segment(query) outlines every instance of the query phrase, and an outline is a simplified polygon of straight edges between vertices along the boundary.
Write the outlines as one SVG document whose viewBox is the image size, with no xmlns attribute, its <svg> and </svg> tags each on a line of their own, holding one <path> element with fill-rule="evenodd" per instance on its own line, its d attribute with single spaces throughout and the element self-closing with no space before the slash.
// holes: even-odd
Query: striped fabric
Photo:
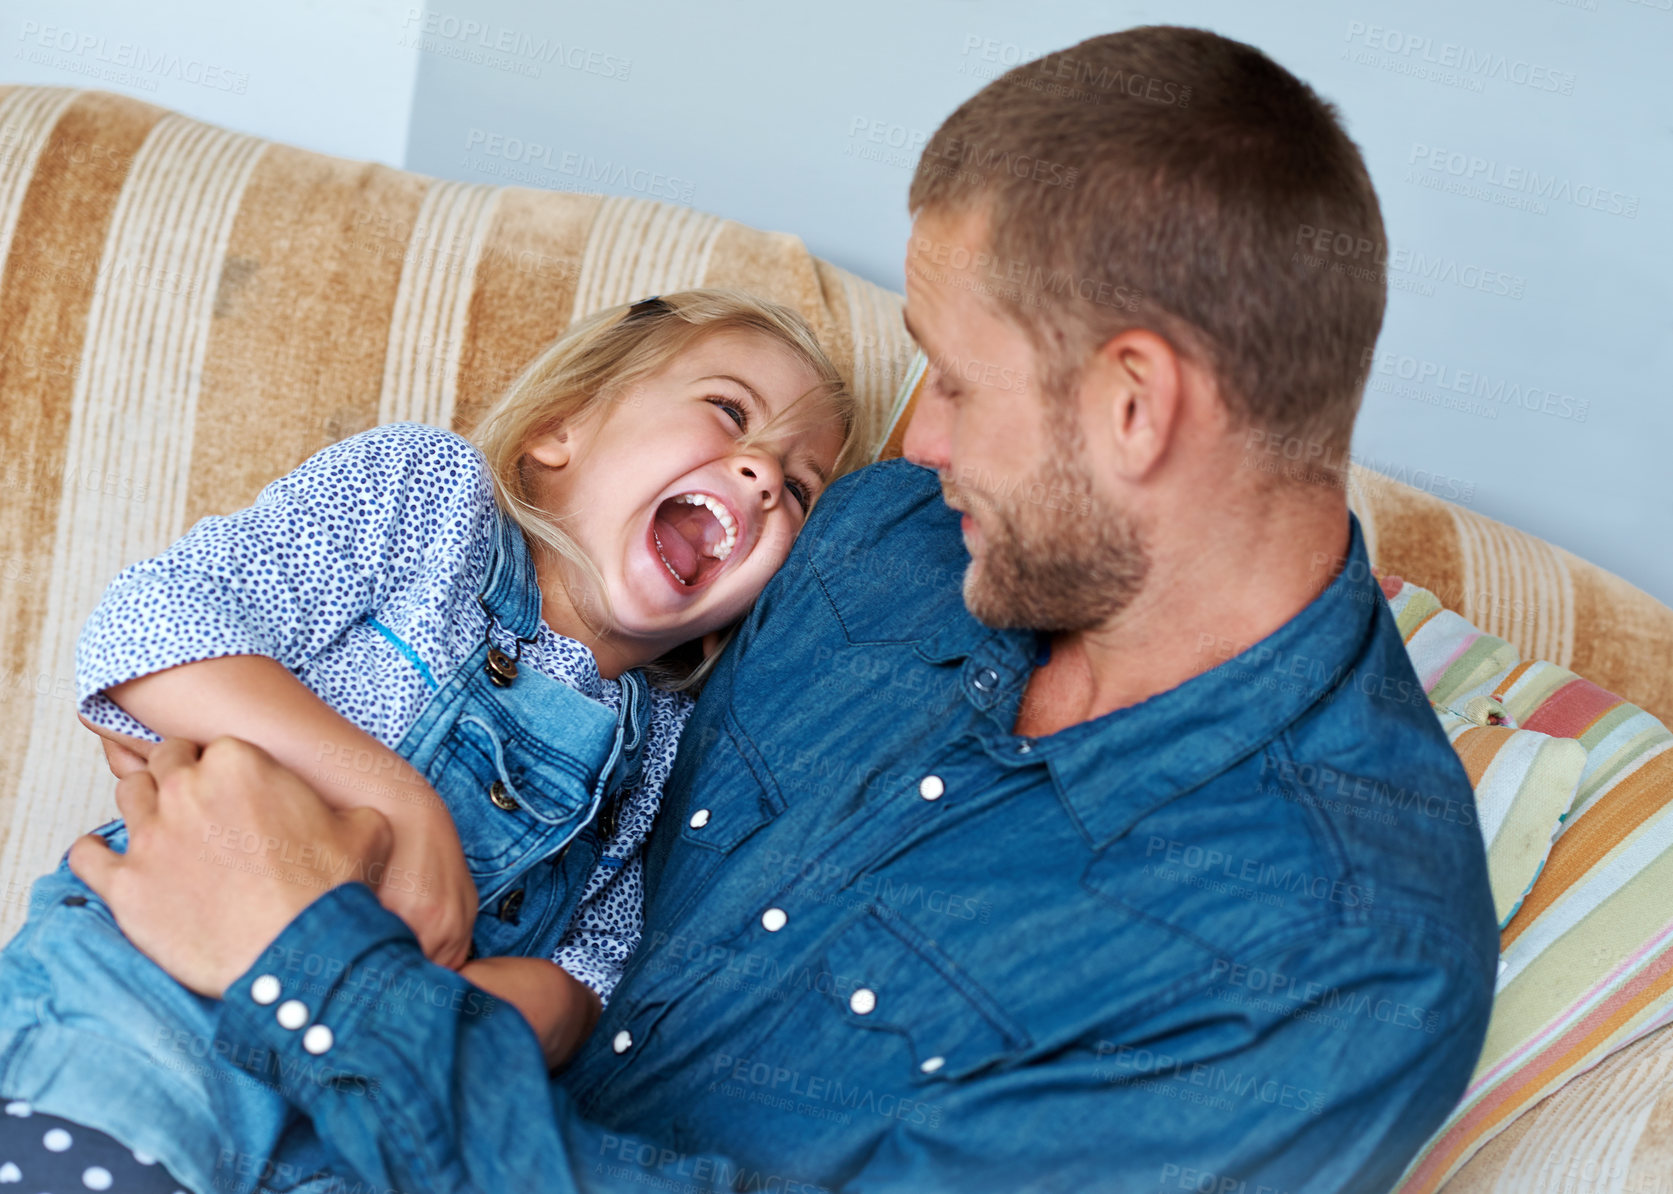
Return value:
<svg viewBox="0 0 1673 1194">
<path fill-rule="evenodd" d="M 1666 1194 L 1673 1186 L 1673 1027 L 1666 1027 L 1619 1051 L 1518 1118 L 1487 1144 L 1445 1187 L 1446 1194 Z"/>
<path fill-rule="evenodd" d="M 1503 929 L 1523 903 L 1547 861 L 1555 835 L 1574 798 L 1577 782 L 1588 757 L 1583 747 L 1571 740 L 1502 725 L 1485 725 L 1444 707 L 1436 711 L 1470 778 L 1475 797 L 1476 813 L 1488 856 L 1488 869 L 1499 926 Z"/>
<path fill-rule="evenodd" d="M 1618 1050 L 1673 1021 L 1673 795 L 1673 733 L 1650 713 L 1550 662 L 1520 660 L 1511 645 L 1439 609 L 1431 596 L 1407 587 L 1391 602 L 1427 689 L 1478 710 L 1497 709 L 1517 731 L 1573 741 L 1585 751 L 1570 807 L 1537 879 L 1501 934 L 1501 970 L 1487 1041 L 1465 1097 L 1407 1172 L 1399 1194 L 1429 1194 L 1523 1113 Z M 1499 1163 L 1490 1157 L 1463 1170 L 1466 1187 L 1487 1180 L 1474 1172 Z M 1589 1189 L 1628 1189 L 1599 1183 Z"/>
<path fill-rule="evenodd" d="M 1433 594 L 1393 576 L 1383 576 L 1382 585 L 1414 667 L 1470 777 L 1489 864 L 1489 872 L 1500 928 L 1504 928 L 1522 903 L 1544 865 L 1562 820 L 1568 815 L 1588 756 L 1584 747 L 1570 738 L 1521 728 L 1507 709 L 1483 692 L 1517 662 L 1514 649 L 1503 640 L 1482 633 L 1458 615 L 1443 608 Z"/>
<path fill-rule="evenodd" d="M 26 915 L 27 883 L 51 867 L 76 835 L 116 814 L 98 742 L 75 720 L 73 643 L 107 582 L 126 564 L 161 551 L 203 515 L 246 507 L 262 486 L 331 442 L 382 422 L 413 419 L 466 432 L 509 379 L 577 316 L 647 294 L 702 285 L 741 287 L 785 301 L 804 313 L 859 397 L 869 443 L 879 443 L 913 356 L 896 295 L 813 258 L 799 241 L 669 204 L 442 181 L 238 135 L 126 97 L 64 88 L 0 86 L 0 726 L 0 940 Z"/>
</svg>

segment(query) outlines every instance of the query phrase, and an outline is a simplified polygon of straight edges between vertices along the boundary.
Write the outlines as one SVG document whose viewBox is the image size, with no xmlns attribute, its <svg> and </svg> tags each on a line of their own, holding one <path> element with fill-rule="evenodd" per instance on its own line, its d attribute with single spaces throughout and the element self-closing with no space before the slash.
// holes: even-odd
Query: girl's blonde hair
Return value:
<svg viewBox="0 0 1673 1194">
<path fill-rule="evenodd" d="M 726 330 L 763 334 L 812 370 L 819 381 L 766 424 L 739 438 L 746 449 L 784 429 L 836 417 L 844 435 L 831 480 L 863 464 L 856 403 L 803 317 L 789 307 L 736 290 L 694 289 L 608 309 L 578 321 L 523 369 L 469 436 L 486 458 L 500 507 L 522 528 L 536 553 L 544 549 L 573 564 L 590 584 L 602 608 L 598 626 L 587 612 L 588 601 L 571 592 L 578 613 L 598 634 L 608 634 L 616 623 L 600 570 L 553 516 L 532 503 L 524 451 L 530 440 L 564 425 L 608 415 L 608 404 L 622 400 L 633 387 L 700 340 Z M 673 690 L 698 690 L 742 618 L 722 630 L 717 649 L 705 660 L 699 639 L 689 642 L 642 667 L 649 682 Z"/>
</svg>

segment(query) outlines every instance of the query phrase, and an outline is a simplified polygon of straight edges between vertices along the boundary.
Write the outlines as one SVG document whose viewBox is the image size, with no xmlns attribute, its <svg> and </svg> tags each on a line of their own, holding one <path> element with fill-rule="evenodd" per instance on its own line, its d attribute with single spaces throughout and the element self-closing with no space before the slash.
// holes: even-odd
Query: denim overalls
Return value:
<svg viewBox="0 0 1673 1194">
<path fill-rule="evenodd" d="M 157 1158 L 187 1187 L 200 1191 L 236 1190 L 258 1175 L 265 1190 L 313 1187 L 308 1175 L 338 1167 L 305 1120 L 298 1119 L 274 1089 L 234 1069 L 215 1047 L 219 1001 L 197 996 L 174 981 L 123 937 L 106 905 L 62 863 L 33 885 L 29 920 L 0 954 L 0 1095 L 104 1131 L 127 1146 Z M 602 835 L 608 838 L 617 801 L 639 776 L 650 715 L 647 684 L 638 670 L 623 672 L 618 713 L 517 661 L 540 628 L 540 595 L 523 533 L 498 510 L 482 604 L 490 625 L 484 640 L 435 692 L 396 748 L 446 801 L 459 833 L 481 905 L 471 941 L 473 956 L 551 956 L 599 862 Z M 96 830 L 117 850 L 126 849 L 126 827 L 118 819 Z M 220 1125 L 233 1126 L 247 1153 L 266 1152 L 227 1156 Z M 385 1002 L 423 997 L 423 992 L 367 992 Z"/>
</svg>

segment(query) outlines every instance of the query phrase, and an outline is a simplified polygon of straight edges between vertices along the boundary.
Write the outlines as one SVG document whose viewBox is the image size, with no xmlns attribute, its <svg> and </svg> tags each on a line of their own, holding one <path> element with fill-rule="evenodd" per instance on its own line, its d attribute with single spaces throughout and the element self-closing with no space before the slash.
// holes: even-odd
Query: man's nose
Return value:
<svg viewBox="0 0 1673 1194">
<path fill-rule="evenodd" d="M 902 455 L 914 464 L 941 472 L 950 468 L 950 429 L 951 419 L 948 404 L 940 399 L 926 385 L 920 392 L 902 441 Z"/>
</svg>

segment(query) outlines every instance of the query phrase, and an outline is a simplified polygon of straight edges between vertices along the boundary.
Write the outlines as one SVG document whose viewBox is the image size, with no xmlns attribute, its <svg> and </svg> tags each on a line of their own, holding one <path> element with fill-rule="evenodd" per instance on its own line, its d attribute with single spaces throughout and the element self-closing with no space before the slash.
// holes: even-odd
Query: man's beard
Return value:
<svg viewBox="0 0 1673 1194">
<path fill-rule="evenodd" d="M 1100 501 L 1093 495 L 1091 474 L 1079 449 L 1077 426 L 1053 428 L 1053 449 L 1045 462 L 1009 498 L 977 488 L 955 490 L 971 497 L 966 504 L 985 515 L 978 523 L 981 544 L 963 578 L 962 596 L 970 613 L 985 625 L 1065 632 L 1082 631 L 1104 624 L 1132 602 L 1143 587 L 1150 563 L 1140 530 L 1133 517 Z"/>
</svg>

